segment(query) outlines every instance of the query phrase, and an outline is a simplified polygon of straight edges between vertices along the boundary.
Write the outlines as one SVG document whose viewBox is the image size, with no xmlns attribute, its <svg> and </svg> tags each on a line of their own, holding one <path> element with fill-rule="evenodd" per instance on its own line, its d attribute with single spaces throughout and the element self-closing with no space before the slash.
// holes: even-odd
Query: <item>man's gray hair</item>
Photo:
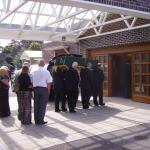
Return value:
<svg viewBox="0 0 150 150">
<path fill-rule="evenodd" d="M 72 68 L 73 68 L 78 66 L 78 62 L 73 62 L 72 64 Z"/>
<path fill-rule="evenodd" d="M 40 66 L 44 66 L 45 64 L 44 60 L 42 59 L 38 61 L 38 65 Z"/>
</svg>

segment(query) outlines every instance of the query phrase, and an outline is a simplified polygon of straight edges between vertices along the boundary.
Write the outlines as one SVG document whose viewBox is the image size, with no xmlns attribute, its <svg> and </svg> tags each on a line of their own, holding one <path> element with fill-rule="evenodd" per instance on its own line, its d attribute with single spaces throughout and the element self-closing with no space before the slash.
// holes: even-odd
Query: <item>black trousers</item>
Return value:
<svg viewBox="0 0 150 150">
<path fill-rule="evenodd" d="M 78 89 L 76 90 L 67 90 L 66 94 L 67 92 L 67 96 L 68 104 L 69 111 L 74 111 L 75 107 L 76 107 L 77 97 L 78 93 Z"/>
<path fill-rule="evenodd" d="M 93 101 L 94 105 L 98 105 L 99 104 L 99 105 L 103 104 L 103 87 L 102 87 L 98 89 L 95 89 L 93 92 Z M 97 100 L 97 96 L 99 98 L 99 102 Z"/>
<path fill-rule="evenodd" d="M 9 99 L 8 90 L 10 89 L 1 89 L 0 92 L 0 117 L 5 117 L 10 116 L 10 110 L 9 103 Z"/>
<path fill-rule="evenodd" d="M 90 89 L 82 88 L 81 86 L 81 92 L 82 102 L 83 108 L 88 108 L 89 106 L 89 104 L 90 98 L 92 94 L 91 95 L 91 90 Z"/>
<path fill-rule="evenodd" d="M 64 91 L 60 89 L 56 89 L 54 90 L 55 92 L 55 109 L 56 111 L 60 109 L 59 106 L 60 102 L 61 102 L 61 106 L 62 110 L 65 110 L 66 108 L 65 104 L 66 106 L 66 100 Z"/>
</svg>

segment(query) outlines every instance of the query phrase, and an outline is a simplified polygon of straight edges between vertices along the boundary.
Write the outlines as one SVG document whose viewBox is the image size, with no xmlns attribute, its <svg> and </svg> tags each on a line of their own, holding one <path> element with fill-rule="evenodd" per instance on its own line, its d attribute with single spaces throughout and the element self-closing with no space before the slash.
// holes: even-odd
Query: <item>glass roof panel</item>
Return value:
<svg viewBox="0 0 150 150">
<path fill-rule="evenodd" d="M 98 11 L 94 11 L 86 10 L 84 8 L 80 8 L 68 6 L 52 4 L 44 3 L 42 3 L 42 0 L 40 2 L 34 1 L 28 1 L 23 5 L 20 8 L 19 6 L 23 0 L 10 0 L 10 13 L 7 17 L 7 12 L 4 10 L 2 10 L 2 15 L 0 11 L 0 15 L 2 19 L 4 16 L 4 19 L 0 24 L 1 29 L 2 28 L 17 29 L 19 34 L 20 28 L 22 32 L 28 31 L 32 31 L 33 30 L 39 32 L 47 31 L 52 32 L 50 31 L 56 32 L 53 34 L 63 33 L 71 31 L 77 30 L 86 26 L 88 23 Z M 0 9 L 4 9 L 3 0 L 0 0 Z M 11 11 L 18 6 L 19 7 L 16 11 Z M 6 4 L 8 4 L 9 0 L 6 0 Z"/>
<path fill-rule="evenodd" d="M 30 12 L 29 11 L 29 10 L 33 4 L 35 2 L 30 2 L 30 1 L 26 3 L 21 7 L 16 11 Z"/>
<path fill-rule="evenodd" d="M 0 1 L 0 9 L 3 9 L 3 3 L 4 2 Z"/>
<path fill-rule="evenodd" d="M 48 16 L 39 16 L 37 23 L 38 26 L 42 26 L 45 25 L 45 24 L 49 18 Z"/>
<path fill-rule="evenodd" d="M 20 24 L 20 26 L 23 22 L 26 16 L 26 14 L 20 14 L 16 13 L 14 18 L 13 19 L 12 24 Z"/>
<path fill-rule="evenodd" d="M 49 14 L 49 15 L 53 14 L 53 10 L 51 9 L 51 5 L 50 4 L 46 4 L 42 12 L 44 14 Z"/>
<path fill-rule="evenodd" d="M 18 7 L 18 5 L 20 2 L 20 0 L 15 0 L 15 2 L 12 0 L 11 1 L 10 6 L 10 10 L 14 9 L 17 5 Z"/>
</svg>

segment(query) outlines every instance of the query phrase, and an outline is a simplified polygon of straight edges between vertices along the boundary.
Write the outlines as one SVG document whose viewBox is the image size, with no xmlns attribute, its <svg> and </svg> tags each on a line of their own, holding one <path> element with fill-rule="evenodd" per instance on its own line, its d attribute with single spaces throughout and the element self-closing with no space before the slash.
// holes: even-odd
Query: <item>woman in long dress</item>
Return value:
<svg viewBox="0 0 150 150">
<path fill-rule="evenodd" d="M 19 84 L 19 90 L 18 97 L 20 101 L 20 118 L 19 118 L 22 124 L 31 124 L 31 103 L 32 91 L 32 87 L 31 80 L 29 74 L 29 68 L 27 66 L 23 66 L 22 69 L 22 71 L 18 78 Z"/>
<path fill-rule="evenodd" d="M 10 112 L 9 101 L 9 71 L 8 73 L 9 69 L 5 66 L 2 66 L 0 69 L 0 117 L 6 117 L 10 116 Z"/>
</svg>

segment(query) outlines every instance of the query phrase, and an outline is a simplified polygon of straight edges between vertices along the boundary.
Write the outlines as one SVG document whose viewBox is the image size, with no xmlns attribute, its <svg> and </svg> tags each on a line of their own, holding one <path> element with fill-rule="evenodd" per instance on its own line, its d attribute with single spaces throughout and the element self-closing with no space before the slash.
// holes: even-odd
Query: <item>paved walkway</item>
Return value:
<svg viewBox="0 0 150 150">
<path fill-rule="evenodd" d="M 141 103 L 134 102 L 128 99 L 116 98 L 105 98 L 106 106 L 104 107 L 97 107 L 91 106 L 89 110 L 83 110 L 80 102 L 78 103 L 77 112 L 73 114 L 67 113 L 58 113 L 54 112 L 54 107 L 53 103 L 49 103 L 47 109 L 46 116 L 45 120 L 47 120 L 49 124 L 38 126 L 33 124 L 28 126 L 22 125 L 20 123 L 17 119 L 17 104 L 15 95 L 11 93 L 10 104 L 12 113 L 11 117 L 5 118 L 0 120 L 0 150 L 39 150 L 37 149 L 55 150 L 106 150 L 150 150 L 150 105 Z"/>
</svg>

